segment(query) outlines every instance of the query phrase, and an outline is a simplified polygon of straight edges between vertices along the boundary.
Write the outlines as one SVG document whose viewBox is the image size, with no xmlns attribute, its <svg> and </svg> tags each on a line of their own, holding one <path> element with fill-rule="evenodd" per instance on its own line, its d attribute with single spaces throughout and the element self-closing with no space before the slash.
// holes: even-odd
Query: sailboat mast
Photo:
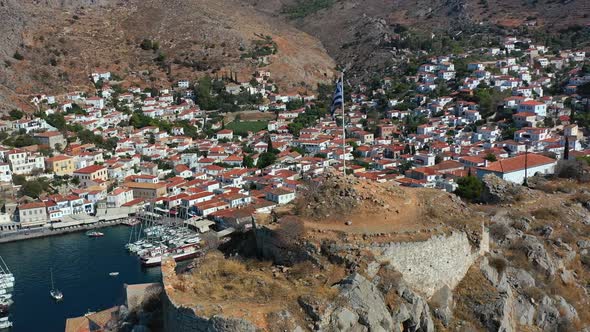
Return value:
<svg viewBox="0 0 590 332">
<path fill-rule="evenodd" d="M 5 269 L 7 273 L 11 273 L 10 269 L 8 267 L 8 265 L 7 265 L 1 255 L 0 258 L 0 259 L 2 263 L 2 264 L 1 268 L 3 272 Z"/>
<path fill-rule="evenodd" d="M 54 285 L 53 276 L 52 268 L 50 269 L 51 283 L 51 287 L 52 291 L 54 289 Z"/>
</svg>

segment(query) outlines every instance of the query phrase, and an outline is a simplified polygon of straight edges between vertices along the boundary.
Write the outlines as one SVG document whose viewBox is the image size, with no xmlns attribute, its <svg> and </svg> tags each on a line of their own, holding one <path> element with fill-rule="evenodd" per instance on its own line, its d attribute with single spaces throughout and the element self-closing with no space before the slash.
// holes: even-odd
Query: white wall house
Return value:
<svg viewBox="0 0 590 332">
<path fill-rule="evenodd" d="M 527 178 L 535 175 L 536 174 L 553 174 L 558 160 L 556 160 L 542 155 L 529 153 L 530 154 L 522 154 L 515 157 L 500 160 L 496 162 L 490 163 L 485 167 L 478 168 L 476 173 L 477 177 L 481 179 L 488 174 L 493 174 L 507 181 L 522 184 L 525 178 L 525 173 Z"/>
<path fill-rule="evenodd" d="M 295 199 L 295 192 L 280 188 L 276 188 L 266 193 L 266 199 L 273 202 L 280 204 L 285 204 L 290 202 Z"/>
<path fill-rule="evenodd" d="M 537 101 L 531 100 L 523 102 L 521 102 L 518 106 L 518 112 L 532 112 L 538 115 L 539 116 L 546 116 L 546 104 Z"/>
</svg>

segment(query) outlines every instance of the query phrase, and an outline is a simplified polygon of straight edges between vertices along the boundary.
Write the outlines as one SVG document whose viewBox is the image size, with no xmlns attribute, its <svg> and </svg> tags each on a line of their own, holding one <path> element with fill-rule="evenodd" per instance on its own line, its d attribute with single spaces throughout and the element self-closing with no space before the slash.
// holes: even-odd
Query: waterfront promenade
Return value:
<svg viewBox="0 0 590 332">
<path fill-rule="evenodd" d="M 39 238 L 76 232 L 122 224 L 129 219 L 129 214 L 135 212 L 125 209 L 112 209 L 98 209 L 96 215 L 92 216 L 84 214 L 65 216 L 63 221 L 50 223 L 43 227 L 26 229 L 20 229 L 16 231 L 0 233 L 0 243 L 4 243 L 29 239 L 35 238 Z"/>
</svg>

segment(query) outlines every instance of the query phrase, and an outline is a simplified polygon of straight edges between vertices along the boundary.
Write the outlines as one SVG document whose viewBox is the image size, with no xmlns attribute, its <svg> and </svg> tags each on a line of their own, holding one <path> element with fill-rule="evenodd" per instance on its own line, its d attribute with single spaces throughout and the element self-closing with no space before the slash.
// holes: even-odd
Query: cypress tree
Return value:
<svg viewBox="0 0 590 332">
<path fill-rule="evenodd" d="M 568 160 L 569 158 L 569 136 L 566 135 L 565 140 L 565 145 L 563 158 L 564 160 Z"/>
</svg>

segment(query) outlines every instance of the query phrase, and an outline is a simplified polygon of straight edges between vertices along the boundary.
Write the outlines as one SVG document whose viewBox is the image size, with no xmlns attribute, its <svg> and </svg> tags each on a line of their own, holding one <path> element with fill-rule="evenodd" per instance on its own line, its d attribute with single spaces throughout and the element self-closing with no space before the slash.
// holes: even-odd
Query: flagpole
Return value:
<svg viewBox="0 0 590 332">
<path fill-rule="evenodd" d="M 342 118 L 343 136 L 343 143 L 342 141 L 343 147 L 343 173 L 345 177 L 346 175 L 346 140 L 345 119 L 345 108 L 344 87 L 344 71 L 341 72 L 341 76 L 342 102 L 342 112 L 343 120 Z"/>
</svg>

